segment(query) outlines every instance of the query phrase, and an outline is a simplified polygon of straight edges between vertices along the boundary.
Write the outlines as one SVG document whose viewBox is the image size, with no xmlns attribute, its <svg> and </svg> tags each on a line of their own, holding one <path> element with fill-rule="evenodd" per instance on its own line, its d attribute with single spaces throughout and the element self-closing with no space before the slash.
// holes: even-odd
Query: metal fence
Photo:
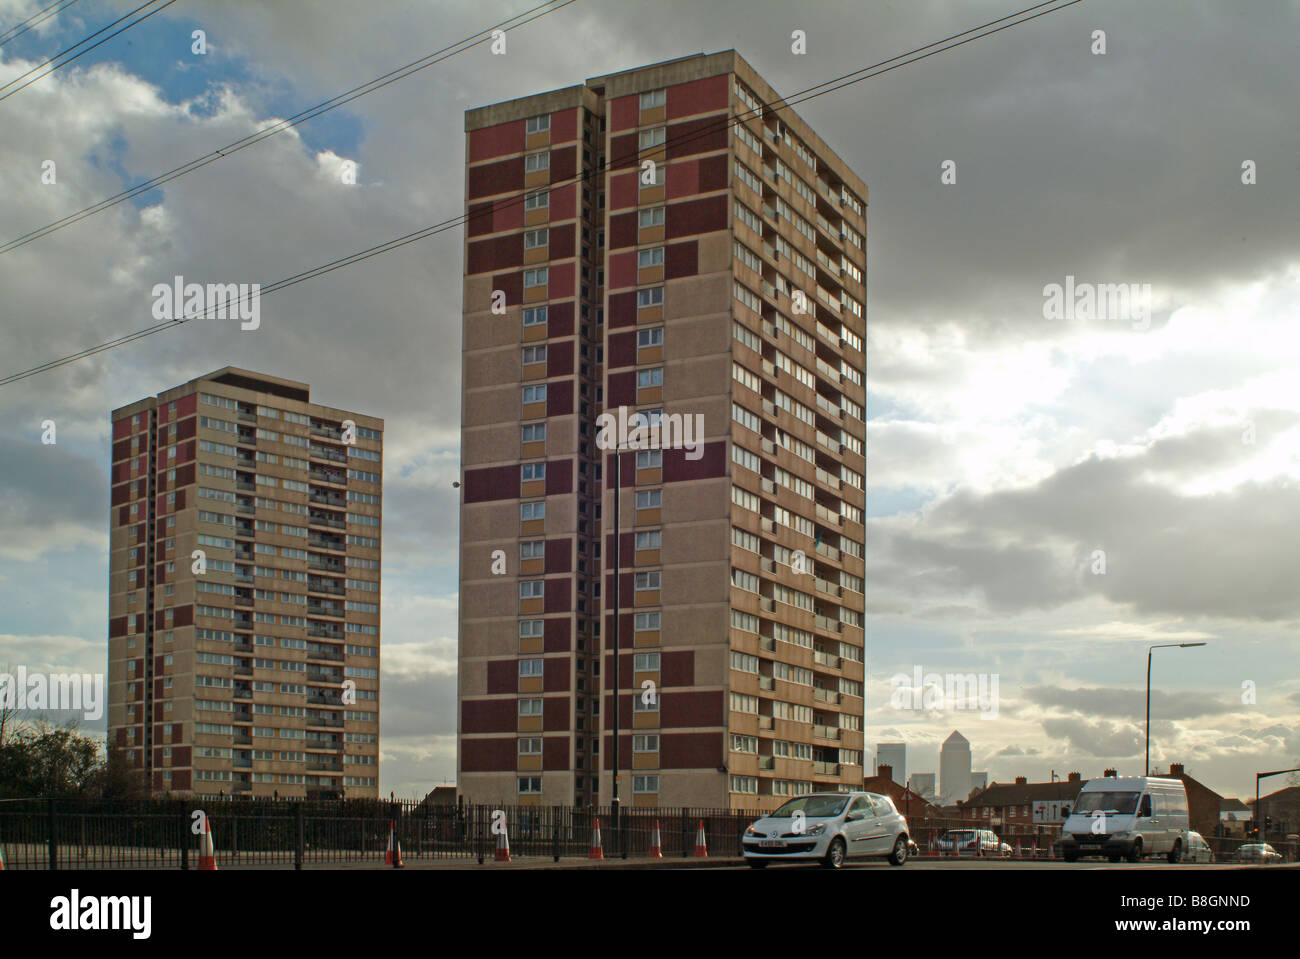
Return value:
<svg viewBox="0 0 1300 959">
<path fill-rule="evenodd" d="M 355 801 L 335 802 L 206 799 L 115 802 L 42 799 L 0 801 L 0 850 L 7 868 L 101 869 L 106 868 L 197 868 L 204 816 L 210 829 L 217 866 L 289 866 L 384 862 L 391 833 L 398 837 L 403 860 L 493 860 L 503 826 L 512 857 L 586 858 L 592 850 L 598 823 L 603 854 L 607 858 L 647 856 L 656 824 L 663 857 L 694 856 L 701 829 L 709 855 L 740 856 L 742 830 L 762 813 L 735 810 L 622 808 L 616 821 L 611 807 L 577 809 L 555 806 L 432 805 L 409 801 Z"/>
</svg>

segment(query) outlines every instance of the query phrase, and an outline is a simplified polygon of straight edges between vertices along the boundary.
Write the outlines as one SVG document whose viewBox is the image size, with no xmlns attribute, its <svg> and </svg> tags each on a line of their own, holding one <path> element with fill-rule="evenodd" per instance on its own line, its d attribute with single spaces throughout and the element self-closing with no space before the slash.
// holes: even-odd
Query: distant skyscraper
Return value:
<svg viewBox="0 0 1300 959">
<path fill-rule="evenodd" d="M 877 766 L 890 765 L 893 771 L 892 776 L 893 781 L 901 785 L 906 785 L 907 781 L 906 766 L 906 743 L 878 743 L 876 760 Z"/>
<path fill-rule="evenodd" d="M 910 779 L 910 787 L 915 794 L 928 800 L 934 800 L 936 796 L 935 773 L 914 773 Z"/>
<path fill-rule="evenodd" d="M 940 787 L 943 799 L 949 803 L 966 800 L 972 788 L 971 753 L 969 741 L 956 730 L 945 740 L 940 753 Z"/>
</svg>

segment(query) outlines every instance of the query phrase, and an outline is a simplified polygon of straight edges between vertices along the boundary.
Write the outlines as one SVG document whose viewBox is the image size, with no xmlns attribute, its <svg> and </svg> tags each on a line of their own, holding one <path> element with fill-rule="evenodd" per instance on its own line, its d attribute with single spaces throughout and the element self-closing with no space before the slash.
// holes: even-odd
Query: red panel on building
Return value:
<svg viewBox="0 0 1300 959">
<path fill-rule="evenodd" d="M 192 462 L 177 469 L 176 486 L 187 486 L 193 484 L 196 479 L 196 464 Z"/>
<path fill-rule="evenodd" d="M 112 462 L 116 463 L 130 458 L 130 444 L 129 439 L 123 439 L 113 443 L 111 455 Z"/>
<path fill-rule="evenodd" d="M 669 769 L 698 768 L 716 768 L 723 765 L 723 735 L 716 732 L 709 733 L 668 733 L 660 736 L 660 752 L 659 756 L 660 768 Z"/>
<path fill-rule="evenodd" d="M 637 352 L 637 334 L 635 330 L 609 334 L 606 358 L 607 369 L 612 369 L 635 365 Z"/>
<path fill-rule="evenodd" d="M 549 256 L 553 259 L 562 259 L 574 256 L 574 242 L 575 226 L 572 222 L 562 225 L 551 227 L 549 231 L 548 241 L 549 245 Z"/>
<path fill-rule="evenodd" d="M 570 690 L 570 677 L 571 661 L 567 658 L 552 658 L 543 660 L 543 683 L 545 692 L 566 692 Z"/>
<path fill-rule="evenodd" d="M 575 367 L 574 355 L 576 350 L 576 341 L 547 344 L 547 377 L 555 377 L 571 375 Z M 549 312 L 548 314 L 548 327 L 549 325 Z"/>
<path fill-rule="evenodd" d="M 130 437 L 132 433 L 131 416 L 125 418 L 113 421 L 112 428 L 112 439 L 118 440 Z"/>
<path fill-rule="evenodd" d="M 724 691 L 675 690 L 663 694 L 660 698 L 661 726 L 668 727 L 719 726 L 724 723 Z"/>
<path fill-rule="evenodd" d="M 493 289 L 505 291 L 507 305 L 516 305 L 522 302 L 522 286 L 523 280 L 521 272 L 511 272 L 493 275 Z"/>
<path fill-rule="evenodd" d="M 679 163 L 675 163 L 670 166 L 666 178 L 666 195 L 670 201 L 699 193 L 699 172 L 697 160 L 689 160 Z"/>
<path fill-rule="evenodd" d="M 551 460 L 547 461 L 546 495 L 561 495 L 571 492 L 573 488 L 573 459 L 564 459 L 562 460 Z"/>
<path fill-rule="evenodd" d="M 191 787 L 191 778 L 192 774 L 191 770 L 174 770 L 172 777 L 171 788 L 175 790 L 189 790 Z"/>
<path fill-rule="evenodd" d="M 636 172 L 609 176 L 606 205 L 608 211 L 625 209 L 637 205 L 639 189 Z"/>
<path fill-rule="evenodd" d="M 177 425 L 177 437 L 182 440 L 195 438 L 197 429 L 197 417 L 191 416 L 180 421 Z"/>
<path fill-rule="evenodd" d="M 634 133 L 625 133 L 620 136 L 613 136 L 609 138 L 609 153 L 605 154 L 605 166 L 612 170 L 625 170 L 639 166 L 638 159 L 641 149 L 638 143 L 638 136 Z"/>
<path fill-rule="evenodd" d="M 609 374 L 606 401 L 607 407 L 616 407 L 622 405 L 631 406 L 635 404 L 636 392 L 636 372 L 631 370 L 626 372 Z M 630 458 L 624 457 L 625 462 Z"/>
<path fill-rule="evenodd" d="M 549 575 L 572 572 L 573 539 L 550 539 L 545 542 L 544 572 Z"/>
<path fill-rule="evenodd" d="M 611 252 L 607 257 L 606 276 L 606 285 L 611 290 L 637 286 L 637 269 L 636 252 L 629 250 L 624 252 L 616 253 Z"/>
<path fill-rule="evenodd" d="M 606 319 L 607 324 L 611 329 L 627 326 L 635 326 L 637 321 L 637 295 L 634 290 L 620 293 L 610 293 L 608 298 L 609 304 Z"/>
<path fill-rule="evenodd" d="M 517 725 L 517 707 L 514 699 L 472 700 L 467 699 L 462 702 L 462 733 L 513 732 Z"/>
<path fill-rule="evenodd" d="M 692 452 L 684 449 L 666 449 L 663 454 L 663 474 L 665 482 L 678 482 L 699 479 L 714 478 L 724 476 L 726 469 L 726 440 L 719 440 L 705 443 L 700 458 L 693 460 L 687 458 L 687 453 Z"/>
<path fill-rule="evenodd" d="M 189 766 L 191 763 L 191 746 L 176 746 L 173 750 L 173 765 Z"/>
<path fill-rule="evenodd" d="M 726 149 L 728 145 L 729 127 L 725 114 L 692 119 L 669 125 L 667 129 L 667 156 L 670 161 L 684 157 Z"/>
<path fill-rule="evenodd" d="M 543 742 L 543 770 L 568 770 L 572 768 L 570 760 L 570 741 L 568 737 L 544 737 Z"/>
<path fill-rule="evenodd" d="M 127 502 L 131 499 L 130 490 L 130 483 L 124 483 L 113 488 L 111 494 L 111 505 L 119 505 Z"/>
<path fill-rule="evenodd" d="M 503 738 L 462 738 L 461 743 L 461 769 L 466 772 L 513 771 L 516 767 L 517 741 L 514 736 Z"/>
<path fill-rule="evenodd" d="M 493 230 L 494 202 L 488 201 L 483 203 L 469 204 L 466 223 L 468 237 L 490 234 Z"/>
<path fill-rule="evenodd" d="M 687 115 L 728 109 L 730 88 L 728 73 L 679 84 L 668 87 L 666 93 L 668 119 L 673 120 Z"/>
<path fill-rule="evenodd" d="M 524 203 L 521 197 L 513 197 L 501 198 L 494 202 L 493 231 L 498 232 L 506 230 L 514 230 L 522 228 L 524 219 Z"/>
<path fill-rule="evenodd" d="M 612 251 L 617 249 L 637 246 L 638 236 L 638 215 L 636 211 L 610 215 L 606 239 L 608 250 Z"/>
<path fill-rule="evenodd" d="M 489 695 L 506 694 L 512 694 L 518 692 L 518 666 L 516 660 L 493 660 L 486 663 L 486 690 Z"/>
<path fill-rule="evenodd" d="M 516 192 L 524 188 L 524 160 L 521 155 L 492 163 L 471 167 L 467 170 L 467 191 L 469 200 L 476 200 L 500 194 Z"/>
<path fill-rule="evenodd" d="M 695 275 L 698 271 L 698 241 L 692 240 L 686 242 L 668 245 L 665 249 L 665 279 L 673 279 Z"/>
<path fill-rule="evenodd" d="M 574 304 L 571 302 L 552 303 L 548 307 L 548 337 L 555 338 L 574 335 Z"/>
<path fill-rule="evenodd" d="M 567 415 L 574 412 L 574 384 L 570 382 L 548 383 L 547 396 L 547 416 Z"/>
<path fill-rule="evenodd" d="M 699 192 L 704 193 L 728 188 L 729 171 L 728 156 L 724 154 L 699 159 Z"/>
<path fill-rule="evenodd" d="M 661 654 L 661 685 L 667 687 L 688 687 L 694 685 L 694 651 L 690 650 L 682 651 L 668 651 Z"/>
<path fill-rule="evenodd" d="M 563 299 L 574 296 L 576 263 L 570 262 L 558 265 L 552 265 L 548 267 L 548 297 L 554 299 Z"/>
<path fill-rule="evenodd" d="M 551 188 L 549 200 L 549 219 L 553 221 L 571 219 L 578 216 L 577 203 L 577 184 L 571 184 Z M 522 210 L 522 204 L 519 205 Z"/>
<path fill-rule="evenodd" d="M 550 127 L 551 139 L 552 143 L 561 143 L 576 140 L 578 136 L 578 120 L 579 108 L 569 108 L 555 112 L 550 115 L 551 122 Z"/>
<path fill-rule="evenodd" d="M 110 619 L 109 632 L 110 639 L 126 635 L 127 631 L 127 616 L 115 617 Z"/>
<path fill-rule="evenodd" d="M 514 465 L 505 466 L 480 468 L 466 471 L 464 486 L 465 503 L 474 503 L 519 498 L 519 467 Z"/>
<path fill-rule="evenodd" d="M 669 239 L 721 230 L 727 227 L 728 198 L 725 194 L 667 205 L 665 219 L 665 237 Z"/>
<path fill-rule="evenodd" d="M 476 274 L 506 270 L 523 266 L 523 233 L 515 233 L 468 243 L 466 258 L 466 272 L 472 274 Z"/>
<path fill-rule="evenodd" d="M 525 144 L 525 119 L 518 119 L 469 132 L 468 156 L 471 163 L 516 152 L 522 152 Z"/>
<path fill-rule="evenodd" d="M 633 94 L 611 99 L 607 104 L 607 126 L 610 131 L 620 131 L 635 128 L 639 122 L 639 94 Z"/>
<path fill-rule="evenodd" d="M 568 652 L 571 648 L 572 620 L 566 617 L 544 619 L 544 652 L 548 653 L 559 652 Z"/>
<path fill-rule="evenodd" d="M 571 700 L 567 697 L 548 697 L 543 700 L 543 727 L 545 731 L 568 731 L 571 727 L 570 715 L 571 711 Z"/>
<path fill-rule="evenodd" d="M 193 618 L 194 614 L 192 605 L 175 606 L 173 624 L 176 627 L 185 627 L 193 624 Z"/>
<path fill-rule="evenodd" d="M 545 585 L 544 612 L 548 614 L 571 611 L 572 607 L 573 581 L 570 576 L 562 578 L 553 578 L 544 580 Z"/>
<path fill-rule="evenodd" d="M 560 149 L 552 150 L 549 158 L 550 183 L 554 184 L 574 178 L 577 172 L 577 147 L 568 146 Z"/>
</svg>

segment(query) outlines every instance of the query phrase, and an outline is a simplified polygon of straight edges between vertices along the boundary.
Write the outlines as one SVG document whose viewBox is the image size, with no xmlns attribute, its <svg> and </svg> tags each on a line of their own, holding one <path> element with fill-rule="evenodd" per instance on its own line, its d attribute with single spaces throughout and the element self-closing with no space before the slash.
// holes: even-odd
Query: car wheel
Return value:
<svg viewBox="0 0 1300 959">
<path fill-rule="evenodd" d="M 763 860 L 747 859 L 746 862 L 749 867 L 755 869 L 763 869 L 767 867 L 769 863 Z"/>
<path fill-rule="evenodd" d="M 838 869 L 842 867 L 845 861 L 846 849 L 843 838 L 837 836 L 832 840 L 825 856 L 822 861 L 822 865 L 827 868 Z"/>
<path fill-rule="evenodd" d="M 1181 840 L 1177 840 L 1168 854 L 1168 862 L 1172 864 L 1176 864 L 1180 861 L 1182 852 L 1181 845 Z"/>
<path fill-rule="evenodd" d="M 1133 844 L 1128 853 L 1128 861 L 1131 863 L 1137 863 L 1141 861 L 1143 857 L 1143 844 L 1141 838 L 1134 840 Z"/>
<path fill-rule="evenodd" d="M 908 856 L 908 846 L 906 838 L 900 835 L 896 840 L 892 852 L 888 858 L 888 862 L 894 866 L 902 866 L 907 862 Z"/>
<path fill-rule="evenodd" d="M 1079 855 L 1077 850 L 1065 850 L 1063 853 L 1063 858 L 1065 862 L 1070 863 L 1078 862 Z"/>
</svg>

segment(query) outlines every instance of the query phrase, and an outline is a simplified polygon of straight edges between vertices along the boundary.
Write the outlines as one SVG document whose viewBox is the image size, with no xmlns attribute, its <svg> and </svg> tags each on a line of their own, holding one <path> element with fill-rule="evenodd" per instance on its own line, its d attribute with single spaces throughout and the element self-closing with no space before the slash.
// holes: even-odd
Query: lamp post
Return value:
<svg viewBox="0 0 1300 959">
<path fill-rule="evenodd" d="M 1150 776 L 1150 763 L 1149 758 L 1150 748 L 1150 699 L 1152 651 L 1156 648 L 1169 648 L 1174 647 L 1183 648 L 1205 646 L 1206 642 L 1193 642 L 1191 643 L 1180 643 L 1158 644 L 1149 646 L 1148 651 L 1146 698 L 1146 713 L 1145 732 L 1146 748 L 1145 752 L 1144 775 Z"/>
<path fill-rule="evenodd" d="M 620 641 L 619 625 L 620 617 L 620 562 L 621 554 L 620 531 L 621 443 L 617 443 L 614 450 L 613 520 L 613 572 L 612 605 L 613 613 L 611 638 L 613 654 L 612 677 L 613 687 L 612 724 L 613 728 L 612 755 L 613 776 L 612 781 L 612 811 L 617 854 L 621 854 L 623 847 L 620 813 L 619 778 L 619 747 Z"/>
</svg>

